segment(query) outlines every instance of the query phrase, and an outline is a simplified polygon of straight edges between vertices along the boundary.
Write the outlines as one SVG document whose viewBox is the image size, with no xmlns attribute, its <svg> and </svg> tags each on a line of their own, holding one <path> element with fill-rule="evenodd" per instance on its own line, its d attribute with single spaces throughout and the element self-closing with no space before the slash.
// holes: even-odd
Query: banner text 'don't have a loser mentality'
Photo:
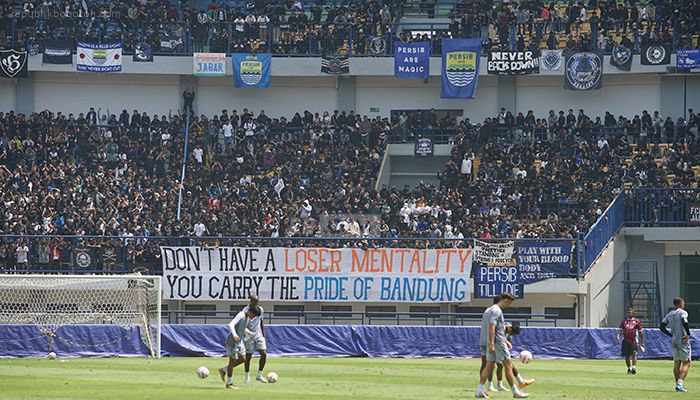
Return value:
<svg viewBox="0 0 700 400">
<path fill-rule="evenodd" d="M 163 287 L 166 298 L 203 300 L 224 299 L 243 299 L 253 292 L 269 300 L 318 301 L 438 301 L 447 302 L 468 300 L 469 288 L 466 283 L 471 272 L 472 254 L 471 249 L 393 249 L 265 248 L 248 248 L 226 247 L 207 248 L 194 247 L 161 247 L 163 269 Z"/>
</svg>

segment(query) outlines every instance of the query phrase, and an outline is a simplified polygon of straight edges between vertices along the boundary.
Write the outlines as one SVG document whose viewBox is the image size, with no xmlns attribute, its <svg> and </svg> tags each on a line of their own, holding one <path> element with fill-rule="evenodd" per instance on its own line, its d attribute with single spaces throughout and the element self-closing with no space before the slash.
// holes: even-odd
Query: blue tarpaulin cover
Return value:
<svg viewBox="0 0 700 400">
<path fill-rule="evenodd" d="M 479 327 L 412 326 L 288 325 L 268 325 L 266 329 L 268 353 L 273 356 L 316 357 L 356 356 L 361 357 L 479 357 Z M 538 358 L 610 359 L 620 357 L 620 346 L 615 342 L 616 329 L 524 327 L 520 335 L 512 338 L 514 355 L 521 350 L 529 350 Z M 69 325 L 59 328 L 53 342 L 53 350 L 61 357 L 131 357 L 148 355 L 148 348 L 142 343 L 138 328 L 127 329 L 112 325 Z M 226 325 L 177 324 L 173 325 L 162 325 L 161 348 L 163 356 L 199 356 L 220 357 L 225 355 L 225 339 L 228 332 Z M 0 325 L 0 357 L 45 357 L 49 351 L 49 338 L 32 325 Z M 671 358 L 671 339 L 656 329 L 644 329 L 646 352 L 638 354 L 640 358 Z M 693 330 L 692 350 L 695 356 L 700 355 L 700 330 Z"/>
</svg>

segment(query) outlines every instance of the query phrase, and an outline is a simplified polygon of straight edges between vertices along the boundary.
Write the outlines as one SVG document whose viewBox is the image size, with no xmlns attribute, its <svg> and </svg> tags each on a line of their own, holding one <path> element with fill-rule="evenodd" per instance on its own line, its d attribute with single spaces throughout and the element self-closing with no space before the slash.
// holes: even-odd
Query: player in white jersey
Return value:
<svg viewBox="0 0 700 400">
<path fill-rule="evenodd" d="M 485 310 L 482 320 L 480 343 L 481 353 L 485 355 L 486 359 L 486 363 L 485 367 L 480 374 L 480 381 L 474 397 L 483 398 L 490 398 L 484 386 L 487 380 L 491 375 L 496 363 L 501 363 L 505 366 L 506 378 L 511 388 L 514 398 L 525 398 L 529 396 L 527 393 L 522 392 L 516 384 L 512 369 L 513 365 L 510 359 L 510 353 L 507 344 L 504 319 L 503 310 L 511 306 L 515 299 L 513 295 L 509 293 L 505 293 L 500 295 L 500 301 Z"/>
<path fill-rule="evenodd" d="M 245 336 L 246 327 L 249 320 L 260 316 L 260 309 L 257 307 L 250 307 L 248 310 L 239 312 L 228 325 L 230 332 L 226 339 L 226 347 L 228 358 L 228 365 L 219 369 L 219 373 L 222 380 L 226 382 L 226 388 L 231 389 L 239 389 L 232 381 L 233 368 L 245 362 L 245 349 L 243 341 Z"/>
<path fill-rule="evenodd" d="M 258 296 L 254 294 L 250 296 L 250 304 L 241 311 L 245 312 L 252 308 L 258 308 L 260 312 L 259 316 L 248 320 L 246 328 L 246 334 L 244 342 L 246 352 L 245 365 L 245 383 L 250 383 L 250 365 L 253 354 L 256 350 L 260 354 L 259 367 L 256 376 L 256 380 L 264 383 L 268 383 L 263 374 L 267 356 L 266 351 L 266 343 L 263 318 L 264 316 L 264 310 L 259 304 L 259 300 Z"/>
<path fill-rule="evenodd" d="M 660 329 L 663 333 L 673 338 L 672 343 L 674 366 L 674 377 L 676 381 L 675 391 L 679 392 L 687 392 L 683 383 L 688 373 L 690 365 L 691 359 L 690 331 L 688 321 L 688 313 L 684 309 L 685 304 L 684 299 L 680 297 L 675 297 L 673 303 L 676 309 L 668 313 L 661 322 Z M 667 327 L 671 327 L 671 332 L 667 331 Z"/>
</svg>

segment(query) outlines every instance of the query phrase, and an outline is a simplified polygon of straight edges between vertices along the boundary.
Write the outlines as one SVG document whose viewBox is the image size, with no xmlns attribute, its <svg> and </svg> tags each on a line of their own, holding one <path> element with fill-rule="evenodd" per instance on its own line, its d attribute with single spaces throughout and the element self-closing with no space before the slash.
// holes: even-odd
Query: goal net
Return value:
<svg viewBox="0 0 700 400">
<path fill-rule="evenodd" d="M 37 326 L 41 332 L 49 337 L 50 348 L 56 339 L 60 340 L 59 328 L 66 325 L 87 324 L 113 324 L 125 328 L 128 334 L 138 334 L 143 342 L 148 348 L 152 357 L 160 357 L 161 295 L 161 278 L 157 276 L 125 275 L 103 276 L 65 275 L 0 275 L 0 324 L 29 324 Z M 78 346 L 94 346 L 100 344 L 94 343 L 71 343 Z"/>
</svg>

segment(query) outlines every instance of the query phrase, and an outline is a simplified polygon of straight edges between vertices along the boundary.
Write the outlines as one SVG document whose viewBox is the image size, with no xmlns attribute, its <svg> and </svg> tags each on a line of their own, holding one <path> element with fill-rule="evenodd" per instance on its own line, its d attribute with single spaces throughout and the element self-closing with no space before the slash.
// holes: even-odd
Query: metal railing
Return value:
<svg viewBox="0 0 700 400">
<path fill-rule="evenodd" d="M 560 128 L 556 127 L 529 127 L 497 125 L 487 127 L 482 126 L 480 131 L 473 126 L 471 133 L 479 135 L 488 135 L 488 138 L 499 137 L 515 142 L 552 140 L 560 130 L 572 134 L 577 134 L 581 136 L 594 138 L 618 136 L 631 136 L 631 142 L 635 143 L 642 133 L 646 134 L 647 143 L 655 144 L 660 143 L 671 143 L 677 139 L 687 139 L 696 135 L 699 129 L 683 127 L 674 129 L 674 136 L 667 135 L 661 128 L 649 127 L 639 128 L 635 127 L 605 126 L 593 126 L 585 128 L 567 127 Z M 438 128 L 420 127 L 416 128 L 396 129 L 389 134 L 389 143 L 413 143 L 419 138 L 431 138 L 434 144 L 451 144 L 459 129 L 466 131 L 466 128 L 451 127 L 447 128 Z"/>
<path fill-rule="evenodd" d="M 349 325 L 418 325 L 433 326 L 438 325 L 457 326 L 479 325 L 484 314 L 479 313 L 427 312 L 383 312 L 361 311 L 301 311 L 265 311 L 264 319 L 266 323 L 312 324 Z M 235 311 L 174 310 L 162 311 L 162 322 L 170 324 L 197 323 L 218 323 L 227 324 L 235 315 Z M 561 319 L 558 314 L 507 314 L 503 316 L 510 322 L 520 323 L 521 326 L 544 325 L 558 326 L 558 320 Z"/>
<path fill-rule="evenodd" d="M 663 188 L 661 189 L 626 189 L 624 193 L 625 199 L 625 224 L 629 226 L 685 226 L 688 222 L 688 209 L 690 204 L 700 204 L 700 188 L 675 189 Z"/>
<path fill-rule="evenodd" d="M 29 249 L 28 263 L 17 263 L 15 257 L 0 259 L 0 272 L 53 274 L 64 273 L 108 274 L 138 272 L 153 274 L 162 274 L 160 246 L 193 246 L 212 247 L 221 246 L 244 247 L 310 247 L 341 248 L 346 246 L 366 248 L 408 248 L 421 249 L 466 248 L 473 247 L 473 239 L 413 238 L 351 237 L 287 237 L 283 238 L 220 236 L 199 237 L 195 236 L 180 237 L 168 236 L 132 236 L 124 237 L 87 235 L 83 236 L 67 235 L 5 235 L 0 235 L 0 251 L 4 251 L 8 245 L 13 254 L 19 244 L 26 244 Z M 572 278 L 577 277 L 578 266 L 574 262 L 568 275 L 561 277 Z M 558 240 L 575 240 L 571 239 L 533 239 L 516 239 L 514 242 Z M 514 239 L 495 238 L 497 239 L 479 239 L 485 241 L 502 241 Z M 55 260 L 51 249 L 58 248 L 58 256 Z"/>
<path fill-rule="evenodd" d="M 583 238 L 582 265 L 583 267 L 581 272 L 584 274 L 589 270 L 593 263 L 602 252 L 617 232 L 622 226 L 624 222 L 624 196 L 622 193 L 617 196 Z"/>
</svg>

